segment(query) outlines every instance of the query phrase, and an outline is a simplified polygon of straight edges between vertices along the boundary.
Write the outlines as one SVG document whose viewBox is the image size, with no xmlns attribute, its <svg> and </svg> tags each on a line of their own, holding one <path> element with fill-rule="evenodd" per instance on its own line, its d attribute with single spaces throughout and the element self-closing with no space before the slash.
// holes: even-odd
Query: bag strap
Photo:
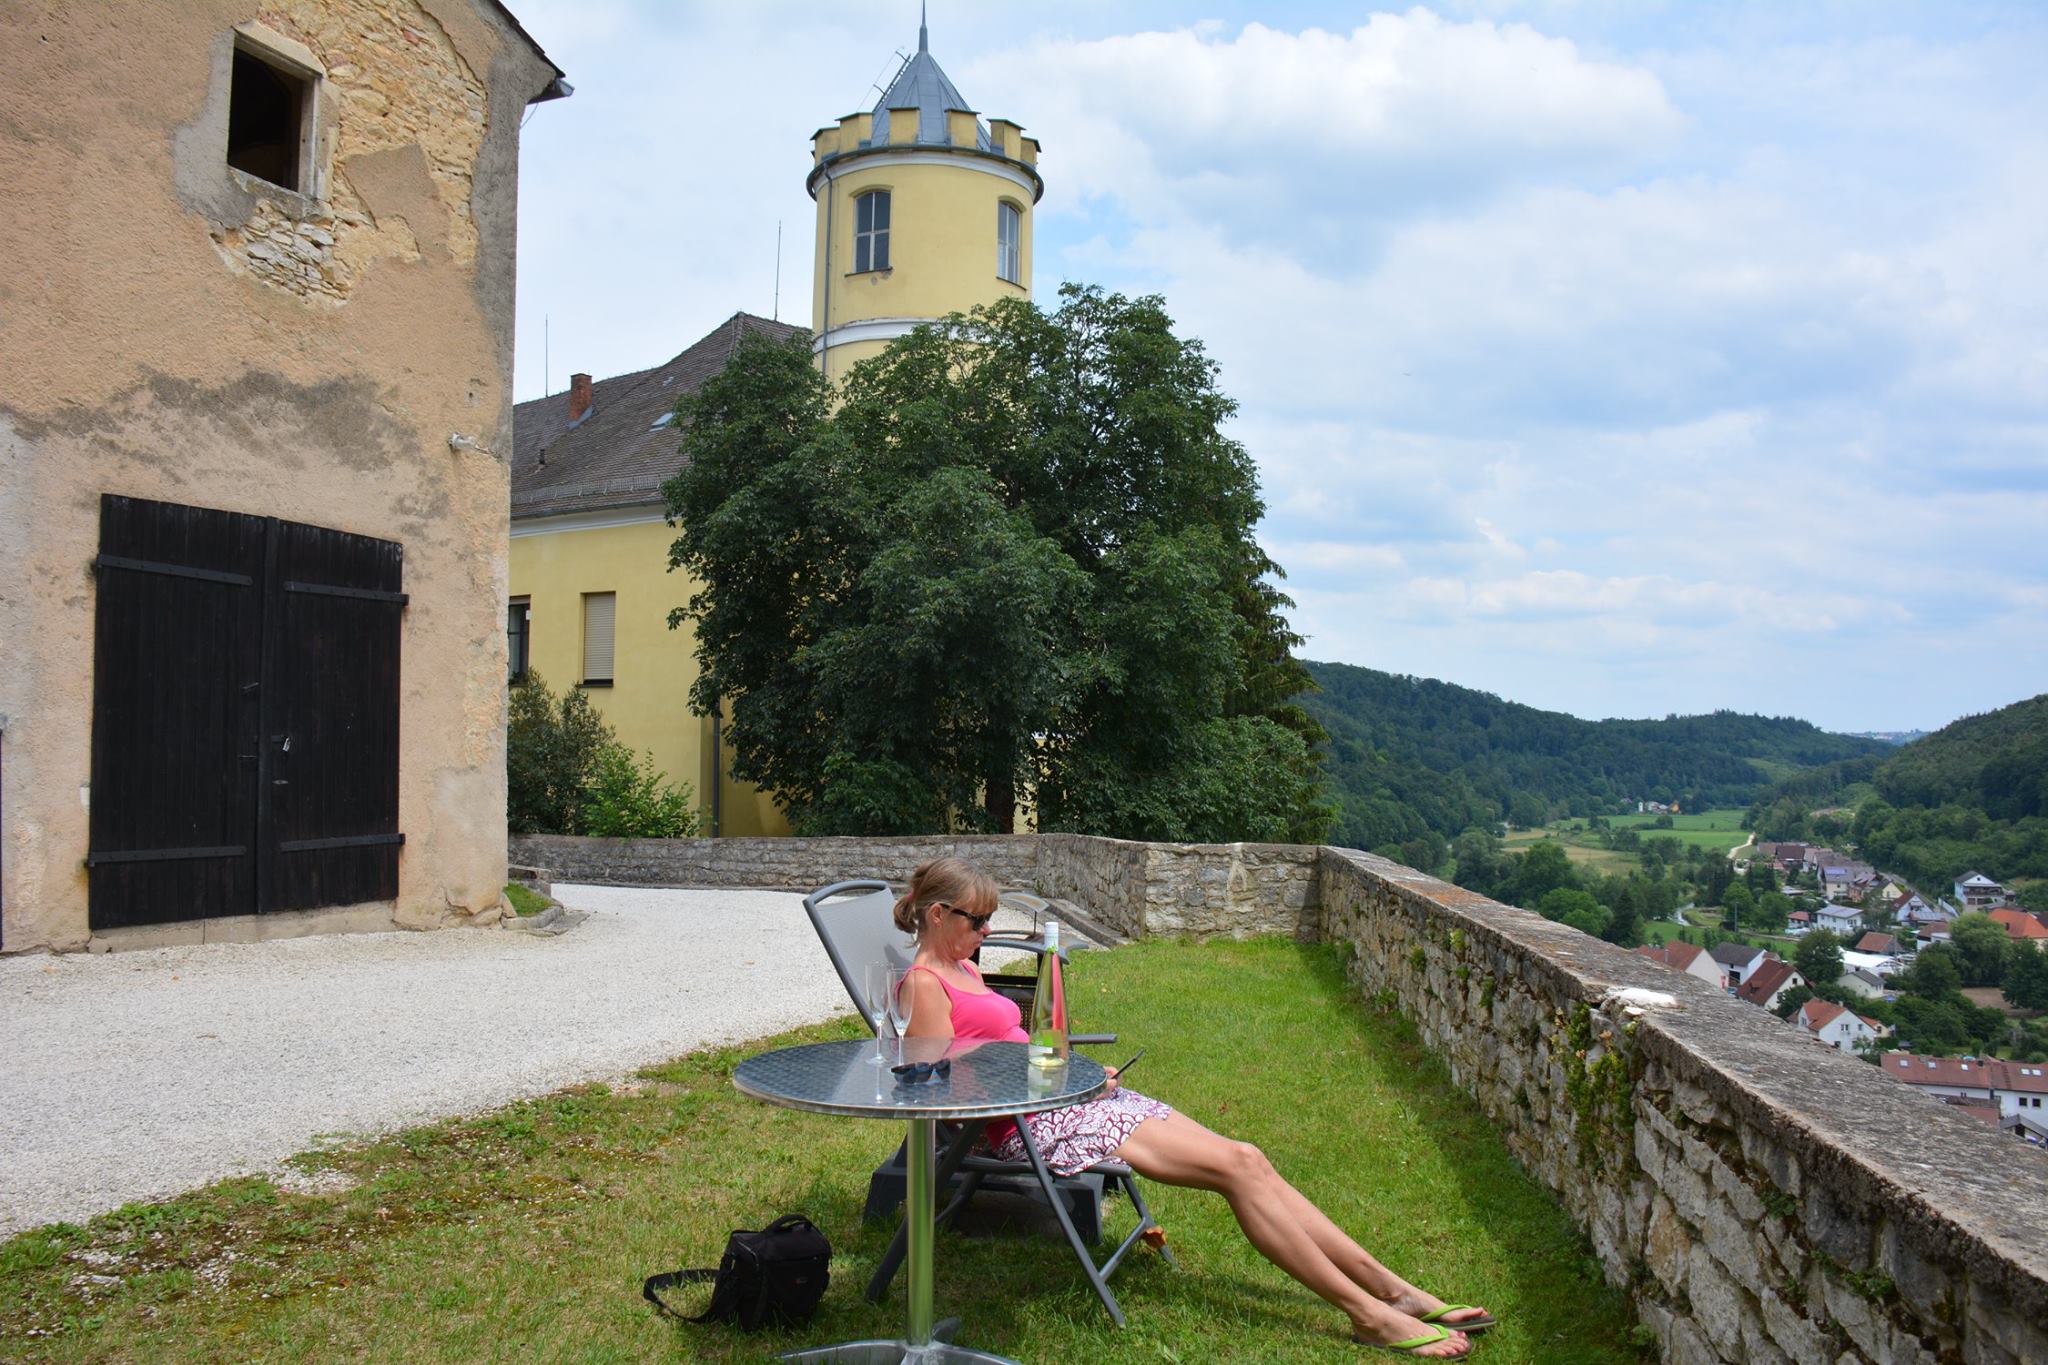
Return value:
<svg viewBox="0 0 2048 1365">
<path fill-rule="evenodd" d="M 663 1315 L 694 1323 L 706 1321 L 718 1306 L 715 1302 L 702 1313 L 692 1316 L 685 1316 L 672 1310 L 659 1295 L 659 1291 L 669 1289 L 683 1284 L 715 1281 L 719 1272 L 714 1269 L 682 1269 L 647 1277 L 643 1283 L 643 1297 Z"/>
<path fill-rule="evenodd" d="M 765 1228 L 761 1230 L 762 1234 L 775 1234 L 799 1228 L 817 1231 L 815 1225 L 804 1214 L 794 1213 L 781 1216 Z"/>
</svg>

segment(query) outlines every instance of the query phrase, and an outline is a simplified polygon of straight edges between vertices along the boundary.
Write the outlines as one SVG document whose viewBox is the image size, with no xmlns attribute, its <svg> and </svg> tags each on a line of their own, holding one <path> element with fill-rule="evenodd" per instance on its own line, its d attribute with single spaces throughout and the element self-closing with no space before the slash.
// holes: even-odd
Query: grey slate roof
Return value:
<svg viewBox="0 0 2048 1365">
<path fill-rule="evenodd" d="M 510 510 L 514 521 L 569 512 L 601 510 L 660 503 L 660 486 L 682 467 L 678 429 L 654 424 L 682 395 L 696 392 L 705 380 L 722 369 L 742 336 L 757 332 L 782 341 L 805 329 L 740 312 L 662 365 L 593 382 L 591 410 L 572 428 L 568 421 L 569 393 L 565 391 L 515 405 Z"/>
<path fill-rule="evenodd" d="M 908 60 L 872 111 L 870 140 L 864 145 L 881 146 L 890 142 L 890 108 L 915 108 L 920 112 L 916 143 L 949 144 L 947 111 L 972 109 L 929 52 L 927 27 L 921 22 L 918 51 Z M 988 129 L 977 120 L 977 142 L 980 150 L 992 150 Z"/>
<path fill-rule="evenodd" d="M 1743 967 L 1764 953 L 1761 949 L 1729 942 L 1725 942 L 1712 949 L 1712 956 L 1716 962 L 1728 967 Z"/>
</svg>

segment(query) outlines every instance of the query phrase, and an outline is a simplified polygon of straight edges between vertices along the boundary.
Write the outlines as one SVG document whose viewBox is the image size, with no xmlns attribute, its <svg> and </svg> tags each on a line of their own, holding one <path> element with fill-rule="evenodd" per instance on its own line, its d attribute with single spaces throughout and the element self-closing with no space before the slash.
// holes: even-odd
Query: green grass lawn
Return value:
<svg viewBox="0 0 2048 1365">
<path fill-rule="evenodd" d="M 1611 817 L 1611 825 L 1616 828 L 1635 828 L 1646 838 L 1656 836 L 1675 837 L 1683 843 L 1726 852 L 1745 842 L 1750 834 L 1740 827 L 1745 810 L 1729 808 L 1671 817 L 1672 827 L 1668 829 L 1653 828 L 1658 816 L 1647 814 Z"/>
<path fill-rule="evenodd" d="M 859 1224 L 868 1172 L 898 1139 L 892 1126 L 765 1107 L 736 1093 L 729 1076 L 740 1058 L 771 1045 L 853 1035 L 847 1022 L 673 1060 L 615 1088 L 588 1087 L 299 1159 L 301 1170 L 351 1188 L 292 1194 L 263 1179 L 236 1179 L 162 1204 L 129 1206 L 82 1226 L 54 1225 L 0 1245 L 0 1356 L 57 1361 L 330 1360 L 750 1361 L 801 1345 L 893 1334 L 901 1327 L 902 1283 L 882 1307 L 860 1297 L 890 1230 Z M 1283 1172 L 1389 1264 L 1448 1298 L 1487 1305 L 1504 1321 L 1474 1352 L 1484 1362 L 1617 1362 L 1638 1360 L 1624 1298 L 1604 1285 L 1584 1240 L 1400 1019 L 1362 1005 L 1344 983 L 1338 950 L 1266 940 L 1238 943 L 1149 942 L 1082 959 L 1069 986 L 1081 1027 L 1118 1029 L 1121 1050 L 1148 1047 L 1141 1087 L 1218 1129 L 1260 1143 Z M 964 1316 L 963 1342 L 1025 1361 L 1358 1361 L 1342 1317 L 1257 1257 L 1217 1197 L 1156 1186 L 1147 1189 L 1181 1267 L 1140 1248 L 1114 1281 L 1131 1326 L 1114 1329 L 1061 1244 L 1045 1238 L 940 1238 L 937 1311 Z M 835 1242 L 833 1281 L 816 1320 L 797 1332 L 760 1337 L 661 1320 L 638 1297 L 642 1276 L 683 1265 L 714 1265 L 728 1229 L 759 1226 L 790 1210 L 809 1213 Z M 1120 1203 L 1110 1209 L 1111 1231 L 1129 1224 Z"/>
</svg>

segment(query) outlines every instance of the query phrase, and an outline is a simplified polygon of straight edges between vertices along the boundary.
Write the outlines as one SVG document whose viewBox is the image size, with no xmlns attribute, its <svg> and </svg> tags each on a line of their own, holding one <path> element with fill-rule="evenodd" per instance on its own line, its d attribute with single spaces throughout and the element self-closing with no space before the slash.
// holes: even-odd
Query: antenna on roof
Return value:
<svg viewBox="0 0 2048 1365">
<path fill-rule="evenodd" d="M 549 356 L 549 317 L 544 312 L 544 363 L 543 396 L 551 393 L 551 370 Z"/>
<path fill-rule="evenodd" d="M 782 237 L 782 221 L 778 220 L 777 227 L 774 287 L 774 302 L 772 306 L 771 316 L 772 320 L 779 321 L 779 294 L 780 264 Z"/>
</svg>

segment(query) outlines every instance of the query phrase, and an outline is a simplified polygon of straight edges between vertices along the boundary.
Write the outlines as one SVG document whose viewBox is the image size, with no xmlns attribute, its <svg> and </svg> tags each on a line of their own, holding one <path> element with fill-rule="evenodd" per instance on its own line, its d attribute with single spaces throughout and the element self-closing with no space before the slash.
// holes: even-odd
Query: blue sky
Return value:
<svg viewBox="0 0 2048 1365">
<path fill-rule="evenodd" d="M 1258 462 L 1269 509 L 1260 537 L 1287 571 L 1306 656 L 1434 677 L 1592 718 L 1733 709 L 1800 716 L 1832 729 L 1931 728 L 2048 688 L 2048 226 L 2048 6 L 1962 3 L 1658 4 L 1651 0 L 1502 0 L 1389 10 L 1333 5 L 1040 4 L 997 8 L 938 1 L 930 14 L 933 54 L 983 115 L 1013 118 L 1044 143 L 1034 283 L 1043 301 L 1067 278 L 1164 296 L 1184 332 L 1204 340 L 1241 409 L 1233 431 Z M 515 11 L 577 89 L 530 114 L 522 140 L 517 396 L 659 362 L 735 311 L 775 308 L 777 221 L 783 233 L 779 316 L 808 323 L 813 210 L 802 186 L 813 129 L 870 104 L 916 39 L 917 5 L 514 0 Z"/>
</svg>

